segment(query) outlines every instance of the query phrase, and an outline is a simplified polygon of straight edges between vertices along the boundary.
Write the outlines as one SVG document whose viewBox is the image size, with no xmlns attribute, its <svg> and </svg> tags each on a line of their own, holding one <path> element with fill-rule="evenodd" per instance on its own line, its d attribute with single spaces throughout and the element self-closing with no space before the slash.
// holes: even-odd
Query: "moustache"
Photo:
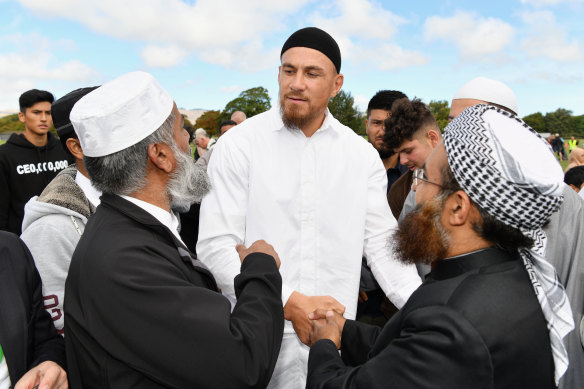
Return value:
<svg viewBox="0 0 584 389">
<path fill-rule="evenodd" d="M 301 94 L 294 93 L 291 93 L 289 94 L 284 95 L 285 100 L 286 99 L 291 98 L 299 99 L 307 101 L 309 101 L 309 99 Z"/>
</svg>

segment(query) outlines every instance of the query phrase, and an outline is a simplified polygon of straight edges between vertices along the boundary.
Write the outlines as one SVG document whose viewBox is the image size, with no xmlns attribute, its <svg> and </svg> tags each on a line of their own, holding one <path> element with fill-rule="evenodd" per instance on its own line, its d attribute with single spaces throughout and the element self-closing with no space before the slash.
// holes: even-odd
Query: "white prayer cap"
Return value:
<svg viewBox="0 0 584 389">
<path fill-rule="evenodd" d="M 158 129 L 171 114 L 173 107 L 173 99 L 160 85 L 153 76 L 145 72 L 138 71 L 125 74 L 107 83 L 80 99 L 75 105 L 70 114 L 70 119 L 80 140 L 84 155 L 91 157 L 98 157 L 108 155 L 125 149 L 139 142 Z"/>
<path fill-rule="evenodd" d="M 516 114 L 518 113 L 518 108 L 516 96 L 510 88 L 502 82 L 483 77 L 478 77 L 464 84 L 455 94 L 452 100 L 459 99 L 470 99 L 481 100 L 490 103 L 496 104 L 511 110 Z"/>
</svg>

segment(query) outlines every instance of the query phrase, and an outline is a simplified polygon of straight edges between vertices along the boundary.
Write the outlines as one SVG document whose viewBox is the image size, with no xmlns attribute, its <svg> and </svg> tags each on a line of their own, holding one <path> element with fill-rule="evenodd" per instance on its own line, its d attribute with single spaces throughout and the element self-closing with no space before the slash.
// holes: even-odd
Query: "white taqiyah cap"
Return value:
<svg viewBox="0 0 584 389">
<path fill-rule="evenodd" d="M 86 95 L 77 102 L 70 113 L 70 119 L 79 138 L 84 155 L 91 157 L 98 157 L 108 155 L 125 149 L 139 142 L 158 129 L 169 116 L 173 108 L 173 99 L 149 73 L 138 71 L 125 74 L 103 85 L 99 88 Z"/>
<path fill-rule="evenodd" d="M 478 77 L 464 84 L 456 93 L 453 99 L 470 99 L 481 100 L 486 102 L 500 105 L 511 110 L 516 114 L 518 113 L 518 108 L 516 96 L 510 88 L 502 82 L 483 77 Z"/>
</svg>

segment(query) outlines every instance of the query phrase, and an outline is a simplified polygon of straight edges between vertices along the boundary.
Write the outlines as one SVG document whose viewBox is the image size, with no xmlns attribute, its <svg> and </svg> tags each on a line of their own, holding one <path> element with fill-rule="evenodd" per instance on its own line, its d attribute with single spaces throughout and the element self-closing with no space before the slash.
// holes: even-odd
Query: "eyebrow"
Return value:
<svg viewBox="0 0 584 389">
<path fill-rule="evenodd" d="M 301 68 L 305 71 L 315 70 L 318 71 L 322 72 L 325 70 L 321 67 L 316 65 L 311 65 Z M 299 68 L 296 66 L 291 64 L 291 63 L 286 62 L 282 64 L 282 67 L 284 67 L 296 69 Z"/>
</svg>

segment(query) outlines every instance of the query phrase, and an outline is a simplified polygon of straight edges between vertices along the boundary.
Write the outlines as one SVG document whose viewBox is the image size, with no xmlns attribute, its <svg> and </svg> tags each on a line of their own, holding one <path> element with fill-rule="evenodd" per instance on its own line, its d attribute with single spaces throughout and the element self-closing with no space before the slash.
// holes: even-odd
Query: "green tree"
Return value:
<svg viewBox="0 0 584 389">
<path fill-rule="evenodd" d="M 572 111 L 563 108 L 559 108 L 553 112 L 549 112 L 545 115 L 546 131 L 553 133 L 558 133 L 562 136 L 567 136 L 572 134 L 574 130 L 572 119 Z"/>
<path fill-rule="evenodd" d="M 194 125 L 195 129 L 202 128 L 206 130 L 210 136 L 216 133 L 219 124 L 219 120 L 220 112 L 217 110 L 210 110 L 212 111 L 207 111 L 200 116 L 196 121 Z"/>
<path fill-rule="evenodd" d="M 218 123 L 215 125 L 218 126 L 219 122 L 230 119 L 232 113 L 236 111 L 243 111 L 246 115 L 249 118 L 258 114 L 266 111 L 271 108 L 270 98 L 267 89 L 262 87 L 256 87 L 244 91 L 236 98 L 227 103 L 224 109 L 219 116 Z"/>
<path fill-rule="evenodd" d="M 448 120 L 450 109 L 448 101 L 444 100 L 439 100 L 437 101 L 431 100 L 428 105 L 429 109 L 435 118 L 438 125 L 442 132 L 448 124 Z"/>
<path fill-rule="evenodd" d="M 546 124 L 545 119 L 542 113 L 541 112 L 537 112 L 523 117 L 523 121 L 536 131 L 539 132 L 546 132 Z"/>
<path fill-rule="evenodd" d="M 333 116 L 343 124 L 349 127 L 359 135 L 365 135 L 365 117 L 354 107 L 354 99 L 349 92 L 345 92 L 341 90 L 337 95 L 329 100 L 328 108 Z"/>
<path fill-rule="evenodd" d="M 4 133 L 21 132 L 25 130 L 24 125 L 19 119 L 17 113 L 9 115 L 0 118 L 0 133 Z"/>
<path fill-rule="evenodd" d="M 581 137 L 584 137 L 584 115 L 579 115 L 581 116 L 576 116 L 572 117 L 572 125 L 574 130 L 574 134 L 573 135 Z"/>
</svg>

